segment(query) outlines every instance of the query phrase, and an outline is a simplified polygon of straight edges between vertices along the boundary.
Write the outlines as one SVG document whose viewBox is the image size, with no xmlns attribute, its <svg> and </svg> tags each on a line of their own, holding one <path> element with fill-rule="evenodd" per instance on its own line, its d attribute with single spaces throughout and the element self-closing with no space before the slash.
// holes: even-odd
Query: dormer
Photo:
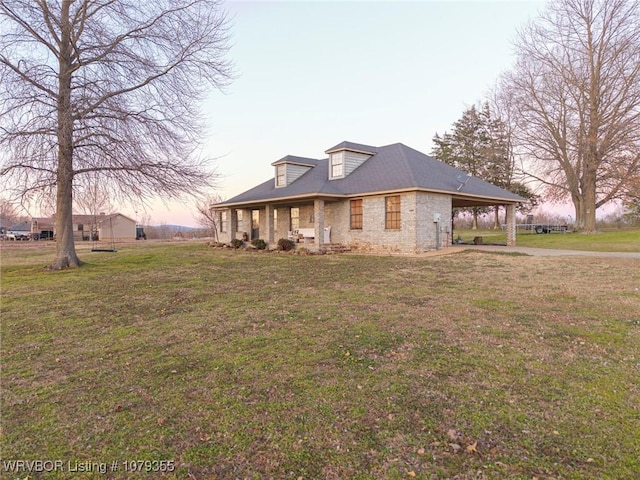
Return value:
<svg viewBox="0 0 640 480">
<path fill-rule="evenodd" d="M 317 161 L 316 160 L 289 155 L 271 164 L 275 167 L 275 188 L 280 188 L 288 186 L 312 168 L 316 166 Z"/>
<path fill-rule="evenodd" d="M 328 175 L 330 180 L 345 178 L 372 156 L 377 153 L 377 148 L 345 141 L 325 151 L 329 156 Z"/>
</svg>

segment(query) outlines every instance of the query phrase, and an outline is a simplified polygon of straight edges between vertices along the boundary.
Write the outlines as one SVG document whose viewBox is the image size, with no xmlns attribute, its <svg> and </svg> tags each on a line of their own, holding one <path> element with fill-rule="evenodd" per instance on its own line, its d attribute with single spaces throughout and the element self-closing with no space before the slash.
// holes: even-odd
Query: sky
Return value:
<svg viewBox="0 0 640 480">
<path fill-rule="evenodd" d="M 423 1 L 232 1 L 223 4 L 230 18 L 231 47 L 227 57 L 235 64 L 236 79 L 223 91 L 212 91 L 202 106 L 209 130 L 202 153 L 213 158 L 219 186 L 213 193 L 228 199 L 273 177 L 273 162 L 289 154 L 313 158 L 327 158 L 323 151 L 343 141 L 380 146 L 400 142 L 427 154 L 431 152 L 433 135 L 450 131 L 465 109 L 483 100 L 502 72 L 509 69 L 515 59 L 513 45 L 518 28 L 534 18 L 546 2 L 513 0 Z M 151 224 L 197 225 L 194 203 L 165 203 L 155 200 L 145 212 L 122 208 L 123 213 L 138 217 L 145 215 Z"/>
</svg>

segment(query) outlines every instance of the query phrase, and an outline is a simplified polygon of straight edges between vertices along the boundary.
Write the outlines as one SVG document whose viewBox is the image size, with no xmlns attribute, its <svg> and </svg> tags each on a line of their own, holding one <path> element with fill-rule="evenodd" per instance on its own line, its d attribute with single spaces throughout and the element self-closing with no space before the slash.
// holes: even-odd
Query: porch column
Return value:
<svg viewBox="0 0 640 480">
<path fill-rule="evenodd" d="M 242 209 L 242 223 L 239 227 L 242 229 L 239 232 L 239 238 L 244 240 L 244 233 L 248 237 L 249 241 L 251 240 L 252 218 L 252 209 Z"/>
<path fill-rule="evenodd" d="M 229 223 L 228 228 L 229 232 L 229 241 L 230 241 L 236 238 L 236 234 L 238 226 L 237 214 L 237 210 L 233 208 L 229 210 Z"/>
<path fill-rule="evenodd" d="M 273 243 L 274 239 L 274 208 L 270 205 L 268 203 L 265 207 L 265 227 L 264 240 L 269 244 Z"/>
<path fill-rule="evenodd" d="M 506 213 L 507 221 L 506 226 L 507 242 L 507 246 L 516 246 L 516 204 L 507 204 L 506 207 Z"/>
<path fill-rule="evenodd" d="M 282 238 L 290 238 L 289 232 L 291 231 L 291 211 L 290 207 L 279 208 L 278 215 L 278 229 Z"/>
<path fill-rule="evenodd" d="M 324 240 L 324 200 L 316 199 L 314 202 L 314 225 L 315 245 L 319 250 Z"/>
</svg>

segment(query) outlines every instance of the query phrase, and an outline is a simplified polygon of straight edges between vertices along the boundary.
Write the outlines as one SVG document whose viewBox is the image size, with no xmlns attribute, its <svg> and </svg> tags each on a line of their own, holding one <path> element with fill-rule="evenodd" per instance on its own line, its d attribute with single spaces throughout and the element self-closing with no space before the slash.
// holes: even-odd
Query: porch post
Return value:
<svg viewBox="0 0 640 480">
<path fill-rule="evenodd" d="M 507 240 L 507 246 L 516 246 L 516 204 L 507 204 L 506 207 L 506 212 L 507 222 L 506 226 Z"/>
<path fill-rule="evenodd" d="M 324 200 L 316 199 L 314 202 L 314 224 L 315 246 L 319 250 L 324 240 Z"/>
<path fill-rule="evenodd" d="M 242 223 L 241 228 L 243 229 L 239 232 L 240 234 L 240 238 L 244 240 L 246 234 L 249 241 L 251 240 L 252 220 L 252 209 L 242 209 Z"/>
<path fill-rule="evenodd" d="M 273 243 L 274 239 L 274 210 L 272 206 L 266 203 L 265 208 L 265 230 L 264 239 L 268 245 L 269 244 Z"/>
<path fill-rule="evenodd" d="M 233 208 L 232 207 L 229 211 L 229 227 L 228 225 L 229 233 L 229 241 L 230 241 L 236 238 L 236 234 L 238 226 L 237 214 L 237 210 Z"/>
<path fill-rule="evenodd" d="M 278 219 L 278 225 L 279 223 L 278 229 L 281 233 L 281 238 L 289 238 L 288 234 L 291 230 L 291 207 L 279 208 Z"/>
</svg>

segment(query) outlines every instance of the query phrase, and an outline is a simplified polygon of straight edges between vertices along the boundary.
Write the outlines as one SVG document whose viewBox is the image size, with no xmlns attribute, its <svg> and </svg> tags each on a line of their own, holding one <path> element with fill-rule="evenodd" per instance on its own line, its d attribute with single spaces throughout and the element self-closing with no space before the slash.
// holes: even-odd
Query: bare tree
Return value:
<svg viewBox="0 0 640 480">
<path fill-rule="evenodd" d="M 0 0 L 0 149 L 2 153 L 0 172 L 7 184 L 15 185 L 24 197 L 55 191 L 57 246 L 53 269 L 79 265 L 72 234 L 72 203 L 74 187 L 86 183 L 86 177 L 97 178 L 101 188 L 116 197 L 140 200 L 158 194 L 175 198 L 210 187 L 214 175 L 209 170 L 209 161 L 196 155 L 204 127 L 199 108 L 210 87 L 222 88 L 231 80 L 232 67 L 225 57 L 228 50 L 227 18 L 216 0 L 157 0 L 146 2 L 135 0 Z"/>
<path fill-rule="evenodd" d="M 528 172 L 546 185 L 549 194 L 558 198 L 570 197 L 575 207 L 576 227 L 585 232 L 596 231 L 596 209 L 610 201 L 624 196 L 627 182 L 640 173 L 640 8 L 638 0 L 561 0 L 549 5 L 536 22 L 529 24 L 520 31 L 516 44 L 518 57 L 515 67 L 501 78 L 501 88 L 515 120 L 514 139 L 519 152 L 529 161 Z"/>
<path fill-rule="evenodd" d="M 0 234 L 6 233 L 3 231 L 12 224 L 18 222 L 19 216 L 16 207 L 9 201 L 5 199 L 0 198 Z"/>
<path fill-rule="evenodd" d="M 211 206 L 224 200 L 218 195 L 214 195 L 209 195 L 197 202 L 196 207 L 198 215 L 197 221 L 199 225 L 206 229 L 210 233 L 212 238 L 218 243 L 218 213 L 212 210 Z"/>
<path fill-rule="evenodd" d="M 143 213 L 140 217 L 136 219 L 138 225 L 146 227 L 150 227 L 151 225 L 151 220 L 152 222 L 151 216 L 147 213 Z M 136 212 L 136 216 L 137 218 L 137 214 Z"/>
<path fill-rule="evenodd" d="M 113 213 L 114 209 L 109 192 L 100 186 L 98 182 L 83 182 L 83 184 L 74 188 L 74 205 L 76 212 L 88 215 L 96 215 L 103 212 Z"/>
</svg>

